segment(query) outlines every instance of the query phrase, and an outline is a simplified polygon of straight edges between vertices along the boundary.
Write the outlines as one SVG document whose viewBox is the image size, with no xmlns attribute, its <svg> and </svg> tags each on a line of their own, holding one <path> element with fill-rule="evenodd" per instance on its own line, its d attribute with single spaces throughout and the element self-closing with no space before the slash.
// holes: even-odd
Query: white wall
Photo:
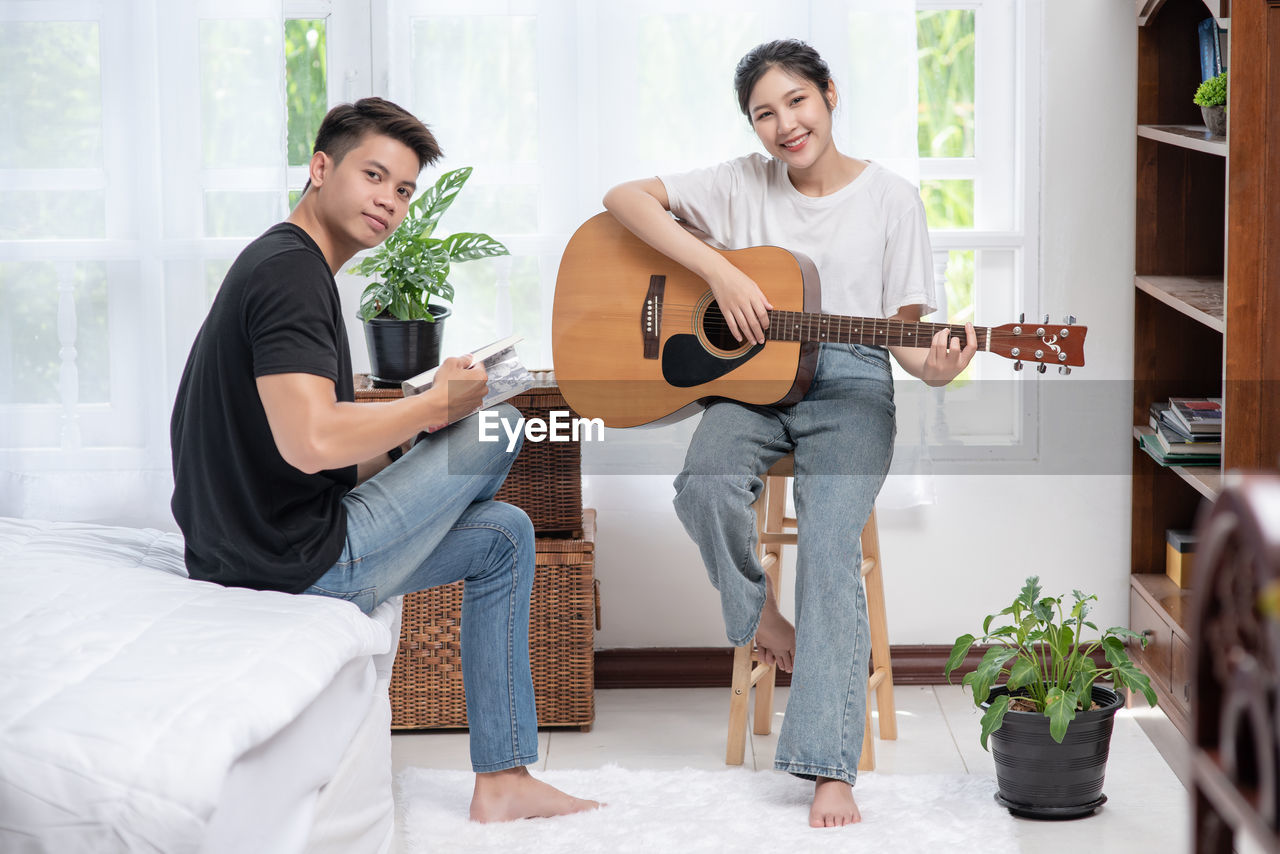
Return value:
<svg viewBox="0 0 1280 854">
<path fill-rule="evenodd" d="M 1130 484 L 1126 469 L 1131 430 L 1127 378 L 1131 377 L 1135 147 L 1136 31 L 1132 5 L 1111 0 L 1046 0 L 1043 14 L 1040 195 L 1041 268 L 1039 305 L 1027 309 L 1074 315 L 1089 326 L 1088 367 L 1063 380 L 1047 375 L 1043 381 L 1077 383 L 1099 403 L 1087 418 L 1092 441 L 1113 451 L 1106 463 L 1083 467 L 1079 475 L 999 475 L 997 468 L 938 477 L 935 505 L 879 513 L 892 644 L 949 644 L 957 635 L 979 628 L 981 617 L 1007 606 L 1028 574 L 1039 574 L 1048 593 L 1069 593 L 1074 587 L 1101 597 L 1093 616 L 1101 626 L 1127 624 Z M 584 485 L 584 501 L 598 511 L 597 575 L 601 582 L 604 627 L 597 636 L 598 648 L 725 645 L 717 598 L 671 507 L 670 475 L 589 475 Z M 1068 412 L 1064 418 L 1041 413 L 1043 436 L 1081 429 L 1086 416 Z M 1002 323 L 1006 318 L 981 318 L 981 322 Z"/>
</svg>

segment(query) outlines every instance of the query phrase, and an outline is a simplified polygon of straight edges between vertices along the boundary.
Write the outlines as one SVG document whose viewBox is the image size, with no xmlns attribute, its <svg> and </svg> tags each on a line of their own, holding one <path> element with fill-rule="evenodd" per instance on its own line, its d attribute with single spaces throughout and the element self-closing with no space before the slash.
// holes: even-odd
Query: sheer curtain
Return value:
<svg viewBox="0 0 1280 854">
<path fill-rule="evenodd" d="M 0 140 L 0 267 L 0 514 L 171 527 L 168 414 L 186 353 L 226 267 L 247 239 L 286 214 L 281 0 L 199 2 L 54 0 L 0 5 L 0 105 L 6 118 Z"/>
<path fill-rule="evenodd" d="M 843 100 L 835 118 L 842 149 L 917 178 L 915 0 L 818 0 L 785 6 L 753 0 L 573 2 L 569 0 L 199 0 L 174 4 L 156 0 L 45 0 L 0 4 L 0 292 L 0 514 L 171 527 L 168 414 L 188 349 L 226 269 L 241 247 L 289 209 L 283 20 L 295 5 L 328 17 L 330 101 L 380 94 L 403 104 L 432 126 L 447 158 L 418 183 L 425 185 L 444 169 L 474 165 L 474 176 L 440 227 L 491 232 L 512 247 L 512 257 L 458 266 L 453 277 L 458 293 L 444 346 L 456 353 L 511 331 L 526 337 L 523 353 L 532 366 L 550 366 L 551 307 L 559 255 L 575 227 L 599 209 L 604 189 L 622 180 L 703 165 L 760 149 L 732 94 L 732 70 L 741 54 L 763 40 L 791 36 L 808 40 L 829 60 Z M 636 446 L 668 476 L 678 463 L 691 422 L 673 428 L 613 435 L 588 451 L 589 471 L 636 473 Z M 339 277 L 357 369 L 368 364 L 354 307 L 363 282 L 343 272 Z M 901 417 L 899 458 L 920 473 L 923 456 L 910 448 L 919 431 Z M 927 480 L 915 479 L 908 501 L 928 499 Z"/>
</svg>

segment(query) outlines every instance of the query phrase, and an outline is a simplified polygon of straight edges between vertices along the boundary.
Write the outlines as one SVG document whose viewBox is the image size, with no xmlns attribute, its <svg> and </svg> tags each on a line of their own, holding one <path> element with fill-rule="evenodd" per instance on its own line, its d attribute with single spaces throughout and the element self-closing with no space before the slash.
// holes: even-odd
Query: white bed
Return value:
<svg viewBox="0 0 1280 854">
<path fill-rule="evenodd" d="M 367 618 L 349 603 L 332 599 L 229 588 L 185 578 L 180 536 L 147 530 L 0 518 L 0 852 L 104 852 L 335 852 L 389 852 L 394 837 L 388 687 L 399 629 L 400 600 L 388 601 Z"/>
</svg>

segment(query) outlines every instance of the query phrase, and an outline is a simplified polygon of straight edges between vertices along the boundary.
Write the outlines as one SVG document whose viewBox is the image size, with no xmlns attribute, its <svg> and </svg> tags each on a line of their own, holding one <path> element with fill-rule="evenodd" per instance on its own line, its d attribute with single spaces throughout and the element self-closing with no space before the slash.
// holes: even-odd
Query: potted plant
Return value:
<svg viewBox="0 0 1280 854">
<path fill-rule="evenodd" d="M 452 264 L 509 254 L 506 246 L 484 233 L 459 232 L 443 238 L 432 236 L 439 220 L 457 196 L 473 170 L 468 166 L 442 174 L 436 183 L 411 204 L 403 222 L 378 248 L 348 271 L 373 278 L 361 295 L 359 315 L 364 324 L 374 384 L 392 386 L 439 364 L 443 320 L 451 314 L 451 309 L 430 300 L 452 301 L 455 289 L 448 279 Z"/>
<path fill-rule="evenodd" d="M 1199 85 L 1192 101 L 1200 106 L 1206 127 L 1215 135 L 1221 136 L 1226 134 L 1227 73 L 1225 71 L 1203 82 Z"/>
<path fill-rule="evenodd" d="M 966 674 L 961 682 L 971 688 L 975 704 L 983 709 L 980 740 L 985 750 L 991 737 L 999 791 L 995 799 L 1015 814 L 1037 818 L 1067 818 L 1088 815 L 1107 800 L 1102 790 L 1114 715 L 1123 701 L 1115 691 L 1095 683 L 1105 679 L 1145 696 L 1152 706 L 1157 700 L 1148 678 L 1130 660 L 1123 641 L 1130 638 L 1145 646 L 1147 638 L 1124 627 L 1111 627 L 1090 643 L 1082 639 L 1086 629 L 1098 633 L 1098 627 L 1087 619 L 1091 604 L 1098 599 L 1075 590 L 1069 611 L 1064 612 L 1063 597 L 1043 597 L 1038 577 L 1032 575 L 1009 607 L 984 619 L 981 639 L 967 633 L 956 639 L 945 669 L 948 678 L 976 642 L 991 643 L 976 670 Z M 1109 667 L 1098 667 L 1091 655 L 1100 648 Z"/>
</svg>

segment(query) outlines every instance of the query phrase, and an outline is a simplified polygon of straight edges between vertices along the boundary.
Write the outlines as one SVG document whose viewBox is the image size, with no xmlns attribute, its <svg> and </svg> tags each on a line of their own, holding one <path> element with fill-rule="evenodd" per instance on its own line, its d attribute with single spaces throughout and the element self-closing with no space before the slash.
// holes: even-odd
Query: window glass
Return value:
<svg viewBox="0 0 1280 854">
<path fill-rule="evenodd" d="M 63 343 L 59 338 L 58 324 L 59 290 L 59 265 L 52 262 L 0 262 L 0 304 L 5 308 L 0 314 L 0 356 L 8 365 L 0 374 L 0 400 L 17 403 L 48 404 L 61 402 L 60 385 Z M 104 403 L 110 399 L 110 384 L 106 271 L 103 263 L 80 263 L 63 266 L 74 289 L 76 320 L 74 345 L 78 379 L 79 403 Z"/>
<path fill-rule="evenodd" d="M 918 127 L 919 153 L 921 157 L 973 157 L 975 149 L 975 14 L 973 10 L 935 10 L 917 12 L 917 29 L 919 53 L 919 120 Z"/>
<path fill-rule="evenodd" d="M 932 229 L 959 228 L 972 228 L 974 224 L 974 181 L 970 179 L 926 179 L 921 181 L 920 191 L 925 205 L 928 226 Z"/>
<path fill-rule="evenodd" d="M 202 137 L 203 162 L 206 167 L 222 168 L 278 165 L 281 158 L 280 143 L 285 137 L 283 124 L 285 119 L 279 69 L 283 35 L 278 22 L 267 19 L 246 19 L 228 20 L 206 19 L 200 21 L 199 34 Z"/>
<path fill-rule="evenodd" d="M 0 116 L 0 168 L 94 168 L 103 166 L 102 114 L 98 23 L 74 21 L 28 22 L 0 22 Z"/>
<path fill-rule="evenodd" d="M 413 100 L 409 108 L 431 128 L 454 166 L 473 165 L 480 160 L 534 161 L 538 153 L 537 30 L 533 16 L 486 16 L 445 16 L 414 19 L 412 32 Z"/>
<path fill-rule="evenodd" d="M 100 190 L 84 190 L 68 191 L 0 190 L 0 240 L 24 240 L 105 238 L 105 193 Z"/>
<path fill-rule="evenodd" d="M 315 138 L 327 109 L 327 72 L 326 31 L 324 19 L 290 19 L 285 22 L 284 34 L 286 69 L 286 96 L 288 115 L 288 165 L 307 165 L 310 159 Z"/>
</svg>

